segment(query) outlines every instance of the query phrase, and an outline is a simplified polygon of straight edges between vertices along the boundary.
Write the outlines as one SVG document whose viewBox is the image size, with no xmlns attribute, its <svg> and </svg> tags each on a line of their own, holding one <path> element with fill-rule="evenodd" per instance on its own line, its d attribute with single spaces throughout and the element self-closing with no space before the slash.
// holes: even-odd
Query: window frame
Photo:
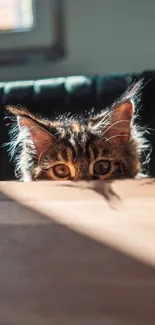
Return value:
<svg viewBox="0 0 155 325">
<path fill-rule="evenodd" d="M 64 36 L 63 13 L 63 0 L 36 0 L 34 0 L 33 7 L 35 23 L 32 29 L 25 29 L 21 31 L 0 31 L 0 65 L 9 64 L 19 64 L 35 62 L 49 60 L 53 60 L 58 59 L 65 54 L 64 45 Z M 45 1 L 47 2 L 45 7 Z M 46 24 L 43 22 L 46 21 Z"/>
</svg>

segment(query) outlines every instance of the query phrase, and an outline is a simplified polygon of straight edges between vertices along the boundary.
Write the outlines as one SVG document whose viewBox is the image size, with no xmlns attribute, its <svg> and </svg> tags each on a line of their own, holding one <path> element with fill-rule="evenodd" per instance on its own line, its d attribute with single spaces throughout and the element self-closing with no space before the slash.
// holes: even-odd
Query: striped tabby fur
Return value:
<svg viewBox="0 0 155 325">
<path fill-rule="evenodd" d="M 46 179 L 53 180 L 93 180 L 97 179 L 101 180 L 121 178 L 133 178 L 142 170 L 141 157 L 147 146 L 146 146 L 143 135 L 134 122 L 134 99 L 141 86 L 141 82 L 133 85 L 112 107 L 105 110 L 96 116 L 89 114 L 87 118 L 61 116 L 58 120 L 52 121 L 35 116 L 25 109 L 17 107 L 7 107 L 8 112 L 15 116 L 15 122 L 14 127 L 11 131 L 10 153 L 11 157 L 15 158 L 16 166 L 16 177 L 23 181 L 33 181 Z"/>
</svg>

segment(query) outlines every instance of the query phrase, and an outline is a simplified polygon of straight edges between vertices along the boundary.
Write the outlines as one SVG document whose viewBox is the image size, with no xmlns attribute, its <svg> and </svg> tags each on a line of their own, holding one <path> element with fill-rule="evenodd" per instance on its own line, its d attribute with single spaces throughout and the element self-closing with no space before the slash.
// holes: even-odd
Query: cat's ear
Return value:
<svg viewBox="0 0 155 325">
<path fill-rule="evenodd" d="M 119 103 L 110 110 L 110 109 L 94 119 L 91 120 L 91 127 L 93 132 L 99 134 L 103 138 L 107 139 L 107 142 L 109 140 L 117 142 L 128 141 L 130 137 L 131 123 L 132 123 L 134 108 L 132 101 L 124 101 L 126 102 L 121 102 Z"/>
<path fill-rule="evenodd" d="M 117 105 L 113 107 L 111 115 L 109 127 L 108 125 L 107 130 L 105 128 L 105 135 L 107 139 L 110 138 L 115 140 L 113 141 L 128 141 L 130 137 L 131 131 L 131 126 L 133 117 L 134 109 L 134 105 L 133 101 L 129 100 L 123 102 L 121 102 L 117 104 Z"/>
<path fill-rule="evenodd" d="M 38 156 L 49 149 L 55 141 L 56 140 L 54 135 L 47 131 L 45 127 L 45 122 L 40 119 L 40 120 L 26 110 L 13 107 L 7 107 L 7 110 L 14 115 L 16 115 L 19 129 L 22 134 L 23 131 L 23 136 L 26 147 L 27 146 L 28 148 L 30 144 L 30 140 L 32 140 L 35 147 L 35 149 L 37 156 Z M 26 134 L 25 130 L 29 131 Z"/>
<path fill-rule="evenodd" d="M 113 107 L 99 116 L 97 116 L 93 126 L 94 130 L 98 131 L 101 134 L 107 139 L 107 142 L 109 140 L 117 142 L 125 142 L 129 140 L 130 139 L 132 123 L 135 109 L 134 106 L 134 96 L 136 95 L 142 84 L 142 79 L 140 82 L 136 83 L 129 89 L 126 92 L 113 106 Z"/>
<path fill-rule="evenodd" d="M 52 145 L 56 138 L 43 127 L 29 117 L 18 116 L 17 119 L 20 130 L 27 128 L 31 138 L 34 144 L 37 155 L 38 156 L 49 149 Z M 28 144 L 27 145 L 28 147 Z"/>
</svg>

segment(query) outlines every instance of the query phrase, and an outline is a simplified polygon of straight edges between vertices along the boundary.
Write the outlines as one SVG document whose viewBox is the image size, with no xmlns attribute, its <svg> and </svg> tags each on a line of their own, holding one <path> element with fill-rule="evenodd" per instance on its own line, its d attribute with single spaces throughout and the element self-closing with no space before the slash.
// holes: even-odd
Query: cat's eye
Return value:
<svg viewBox="0 0 155 325">
<path fill-rule="evenodd" d="M 57 165 L 53 167 L 53 171 L 56 177 L 61 178 L 67 178 L 70 174 L 70 170 L 68 166 L 63 164 L 58 164 L 60 165 Z"/>
<path fill-rule="evenodd" d="M 100 176 L 107 174 L 110 170 L 111 166 L 110 161 L 106 160 L 99 160 L 101 161 L 97 161 L 94 165 L 94 174 L 98 175 L 102 175 Z"/>
</svg>

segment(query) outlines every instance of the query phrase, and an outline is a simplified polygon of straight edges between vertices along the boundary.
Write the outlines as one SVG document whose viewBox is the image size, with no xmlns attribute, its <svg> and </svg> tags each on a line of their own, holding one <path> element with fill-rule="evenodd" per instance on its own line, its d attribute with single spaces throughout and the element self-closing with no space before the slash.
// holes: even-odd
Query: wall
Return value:
<svg viewBox="0 0 155 325">
<path fill-rule="evenodd" d="M 9 67 L 0 68 L 0 80 L 10 80 L 36 78 L 42 78 L 67 75 L 78 74 L 107 73 L 137 72 L 146 69 L 155 69 L 155 1 L 151 0 L 144 1 L 136 0 L 65 0 L 65 10 L 66 30 L 68 54 L 67 58 L 56 64 L 40 65 L 35 65 L 27 67 L 18 66 L 13 68 Z"/>
</svg>

